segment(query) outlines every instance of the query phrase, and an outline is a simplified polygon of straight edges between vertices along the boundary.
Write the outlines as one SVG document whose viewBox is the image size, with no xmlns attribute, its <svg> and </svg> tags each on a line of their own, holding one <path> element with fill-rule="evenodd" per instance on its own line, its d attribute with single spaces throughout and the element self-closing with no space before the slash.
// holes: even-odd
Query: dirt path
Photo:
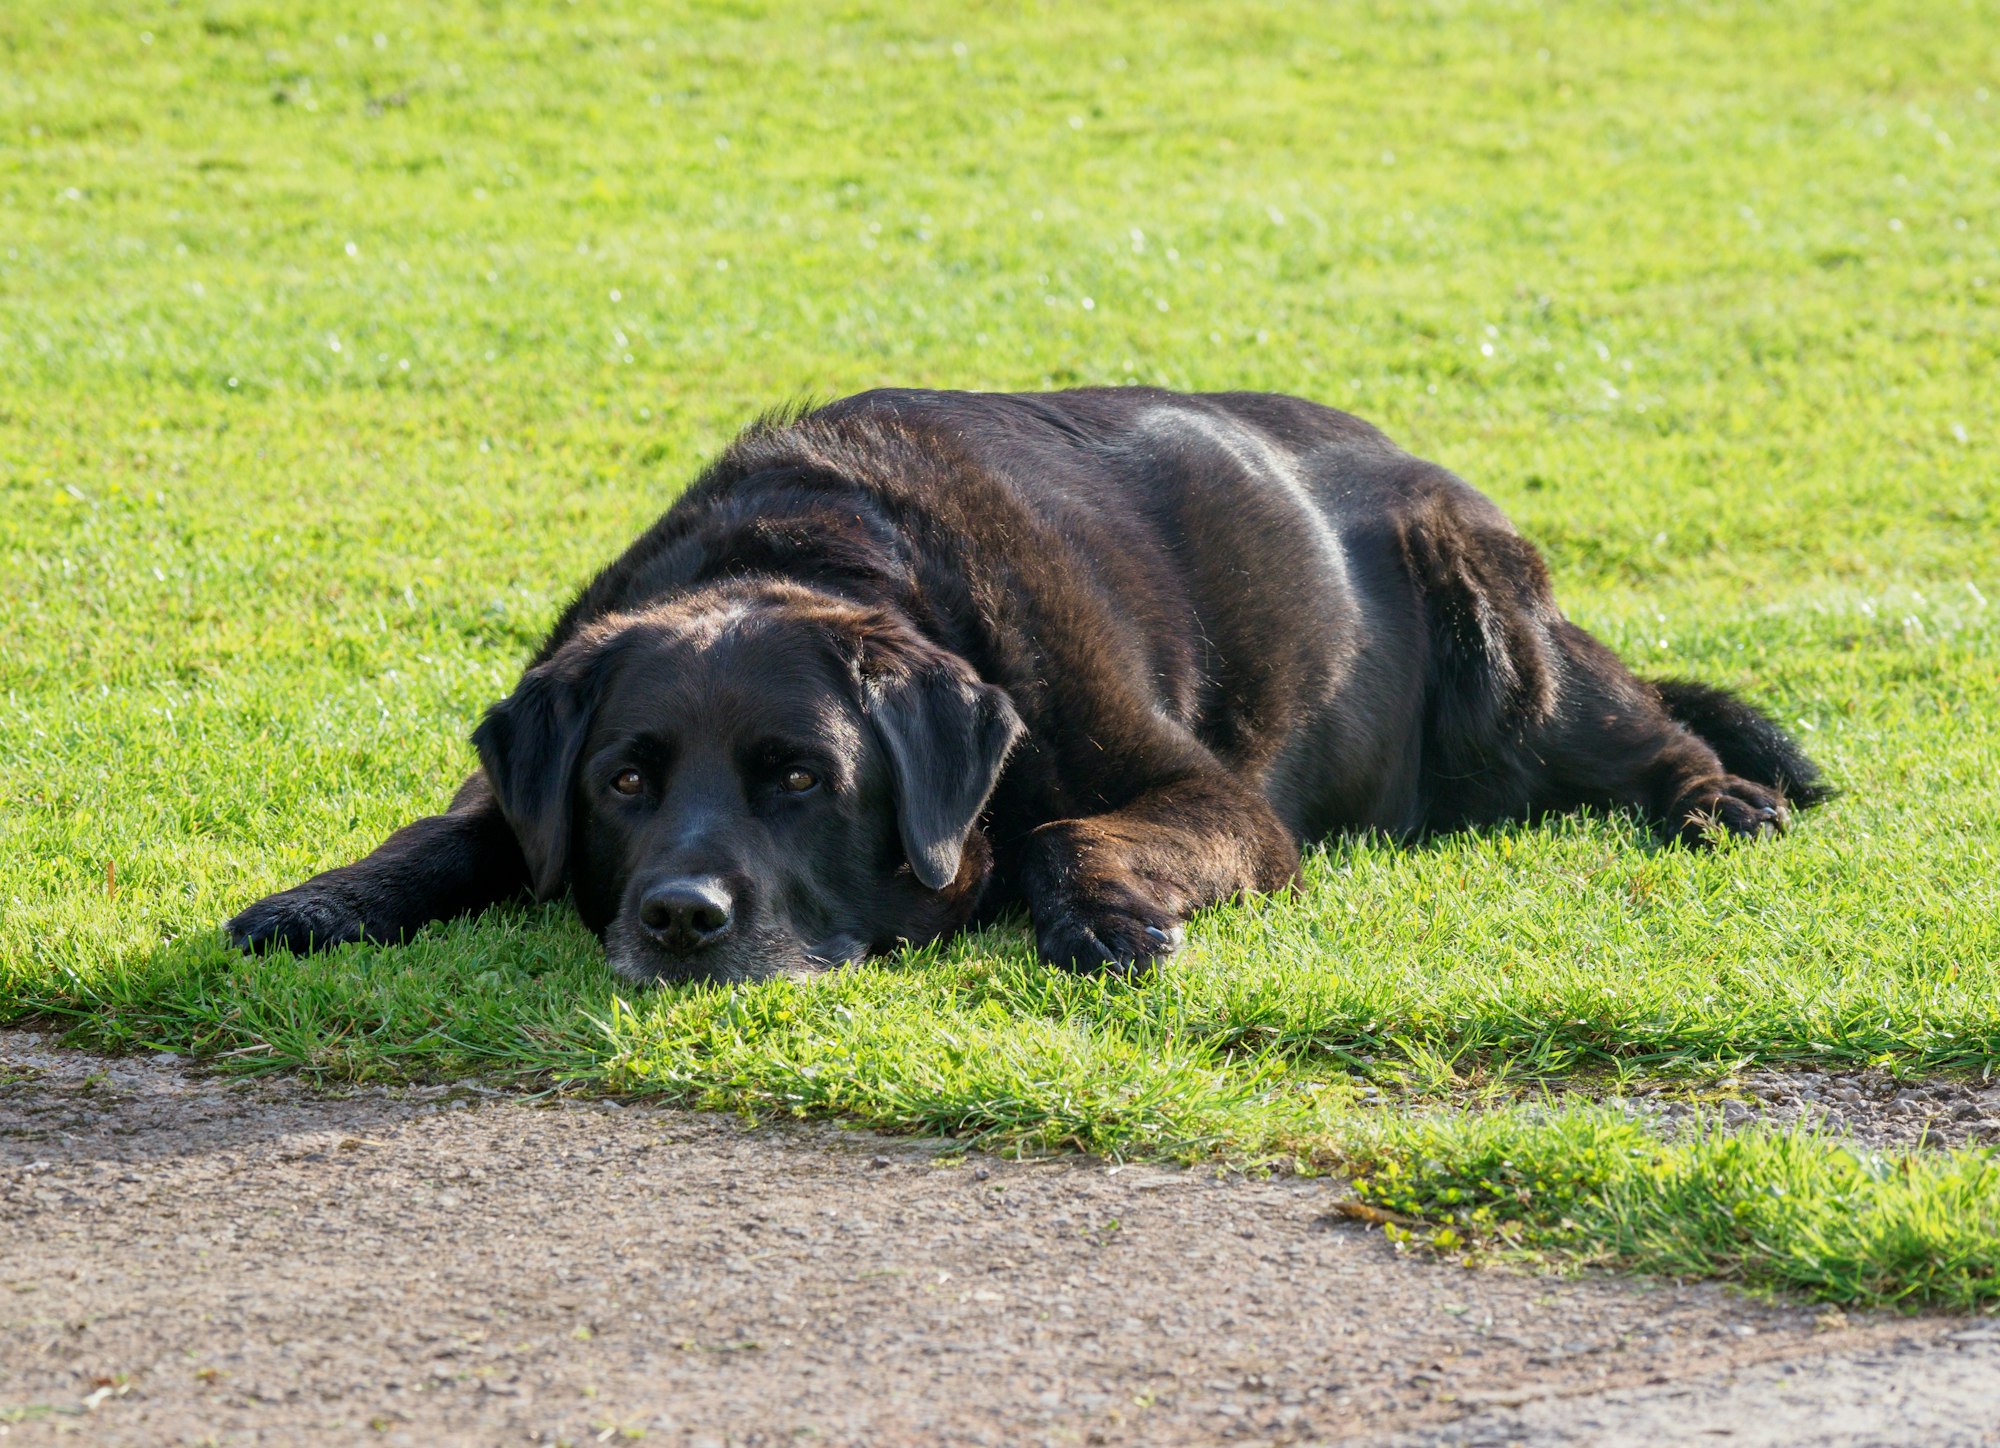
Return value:
<svg viewBox="0 0 2000 1448">
<path fill-rule="evenodd" d="M 1752 1305 L 1715 1289 L 1535 1280 L 1402 1260 L 1375 1234 L 1325 1221 L 1334 1190 L 1325 1182 L 1259 1181 L 1074 1160 L 941 1162 L 926 1146 L 813 1127 L 748 1131 L 727 1118 L 608 1104 L 539 1107 L 460 1091 L 320 1097 L 292 1085 L 203 1081 L 173 1063 L 95 1060 L 0 1031 L 0 1429 L 6 1443 L 461 1443 L 872 1444 L 1663 1442 L 2000 1443 L 2000 1335 L 1963 1320 L 1817 1322 L 1811 1309 Z"/>
</svg>

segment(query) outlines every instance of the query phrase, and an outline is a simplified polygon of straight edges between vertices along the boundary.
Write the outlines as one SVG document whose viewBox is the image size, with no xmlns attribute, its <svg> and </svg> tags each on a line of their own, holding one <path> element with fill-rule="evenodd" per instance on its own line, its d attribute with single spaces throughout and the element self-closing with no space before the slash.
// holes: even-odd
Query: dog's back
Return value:
<svg viewBox="0 0 2000 1448">
<path fill-rule="evenodd" d="M 1049 764 L 1023 812 L 1085 807 L 1072 782 L 1088 779 L 1094 801 L 1120 797 L 1118 758 L 1150 758 L 1168 735 L 1191 736 L 1229 768 L 1256 780 L 1287 827 L 1306 838 L 1344 827 L 1407 834 L 1433 823 L 1438 802 L 1422 782 L 1434 626 L 1409 556 L 1413 534 L 1461 554 L 1516 536 L 1496 507 L 1443 469 L 1405 453 L 1363 420 L 1298 398 L 1254 393 L 1182 395 L 1141 387 L 1037 394 L 876 390 L 752 428 L 580 602 L 576 620 L 635 604 L 631 592 L 689 585 L 755 563 L 745 530 L 814 538 L 816 560 L 851 532 L 870 561 L 904 549 L 912 579 L 899 603 L 931 618 L 943 641 L 1013 693 Z M 1511 596 L 1476 605 L 1494 616 L 1516 611 Z"/>
</svg>

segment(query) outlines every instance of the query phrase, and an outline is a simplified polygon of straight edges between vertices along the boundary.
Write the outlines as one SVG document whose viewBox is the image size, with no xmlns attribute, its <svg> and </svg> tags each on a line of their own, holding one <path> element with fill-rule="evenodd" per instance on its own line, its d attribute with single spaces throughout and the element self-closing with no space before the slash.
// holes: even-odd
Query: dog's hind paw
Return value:
<svg viewBox="0 0 2000 1448">
<path fill-rule="evenodd" d="M 1683 797 L 1675 810 L 1678 839 L 1691 847 L 1711 846 L 1726 837 L 1751 839 L 1782 834 L 1790 821 L 1782 795 L 1775 789 L 1729 774 Z"/>
<path fill-rule="evenodd" d="M 225 928 L 234 947 L 252 953 L 280 950 L 303 954 L 361 940 L 369 933 L 363 914 L 339 894 L 314 880 L 256 902 L 228 921 Z"/>
</svg>

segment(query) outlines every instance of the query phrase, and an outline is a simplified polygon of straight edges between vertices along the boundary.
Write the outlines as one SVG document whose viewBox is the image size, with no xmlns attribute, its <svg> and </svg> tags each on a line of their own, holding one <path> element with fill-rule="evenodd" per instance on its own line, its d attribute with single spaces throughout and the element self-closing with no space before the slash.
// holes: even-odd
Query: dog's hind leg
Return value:
<svg viewBox="0 0 2000 1448">
<path fill-rule="evenodd" d="M 1510 530 L 1463 515 L 1463 500 L 1445 494 L 1405 528 L 1401 543 L 1407 568 L 1422 591 L 1430 626 L 1430 691 L 1423 744 L 1427 827 L 1445 829 L 1586 807 L 1635 810 L 1672 837 L 1696 846 L 1722 833 L 1747 837 L 1782 831 L 1787 822 L 1787 782 L 1813 785 L 1790 792 L 1800 806 L 1825 795 L 1810 764 L 1770 721 L 1722 692 L 1683 684 L 1658 686 L 1638 680 L 1606 646 L 1560 615 L 1544 564 L 1531 545 Z"/>
<path fill-rule="evenodd" d="M 1298 845 L 1263 797 L 1218 769 L 1157 786 L 1116 811 L 1044 824 L 1029 838 L 1021 876 L 1041 955 L 1057 963 L 1088 970 L 1124 970 L 1141 966 L 1180 947 L 1184 920 L 1191 912 L 1245 892 L 1278 890 L 1295 878 L 1299 865 Z"/>
<path fill-rule="evenodd" d="M 1702 698 L 1710 703 L 1727 698 L 1735 720 L 1754 718 L 1771 740 L 1783 741 L 1781 753 L 1792 773 L 1759 768 L 1754 753 L 1734 749 L 1738 766 L 1765 777 L 1753 778 L 1732 771 L 1718 748 L 1681 718 L 1658 686 L 1636 678 L 1608 648 L 1576 626 L 1564 622 L 1555 630 L 1554 640 L 1563 657 L 1560 702 L 1533 745 L 1543 767 L 1535 807 L 1546 810 L 1587 806 L 1634 809 L 1681 843 L 1700 846 L 1723 834 L 1744 837 L 1782 833 L 1789 821 L 1789 805 L 1806 806 L 1826 796 L 1811 765 L 1767 719 L 1720 691 L 1704 690 Z"/>
<path fill-rule="evenodd" d="M 227 922 L 230 941 L 243 950 L 283 949 L 301 953 L 359 940 L 394 943 L 434 921 L 476 912 L 526 891 L 529 881 L 521 851 L 482 773 L 474 773 L 458 791 L 446 813 L 422 818 L 396 831 L 372 853 L 357 862 L 322 873 L 293 888 L 258 901 Z"/>
</svg>

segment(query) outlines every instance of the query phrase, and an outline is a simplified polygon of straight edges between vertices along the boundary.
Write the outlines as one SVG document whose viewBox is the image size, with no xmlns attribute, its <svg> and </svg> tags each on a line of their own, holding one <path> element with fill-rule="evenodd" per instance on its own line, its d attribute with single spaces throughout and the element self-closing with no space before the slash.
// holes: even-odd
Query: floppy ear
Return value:
<svg viewBox="0 0 2000 1448">
<path fill-rule="evenodd" d="M 582 745 L 594 704 L 594 652 L 579 656 L 571 645 L 554 658 L 527 671 L 514 693 L 490 708 L 472 736 L 498 804 L 523 853 L 537 900 L 547 901 L 560 892 L 565 882 L 572 810 L 571 798 Z"/>
<path fill-rule="evenodd" d="M 903 676 L 872 681 L 864 696 L 864 711 L 885 747 L 894 778 L 898 824 L 905 853 L 916 878 L 930 890 L 942 890 L 956 879 L 967 839 L 998 780 L 1007 755 L 1024 728 L 1006 693 L 952 668 L 935 664 Z"/>
</svg>

